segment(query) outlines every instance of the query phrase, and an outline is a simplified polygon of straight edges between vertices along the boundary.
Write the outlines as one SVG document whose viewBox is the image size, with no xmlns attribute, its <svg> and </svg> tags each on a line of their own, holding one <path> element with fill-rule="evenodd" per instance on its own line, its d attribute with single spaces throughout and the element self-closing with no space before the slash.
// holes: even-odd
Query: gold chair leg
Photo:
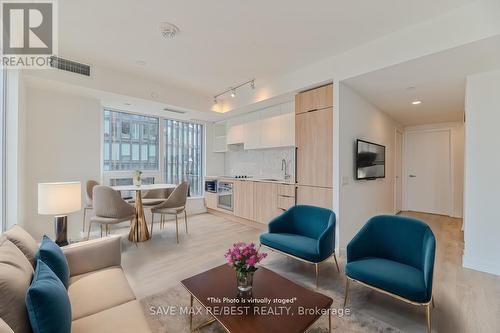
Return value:
<svg viewBox="0 0 500 333">
<path fill-rule="evenodd" d="M 334 254 L 334 258 L 337 269 L 340 274 L 340 271 L 338 263 L 335 252 Z"/>
<path fill-rule="evenodd" d="M 86 217 L 86 213 L 87 209 L 85 207 L 83 210 L 83 223 L 82 232 L 85 232 L 85 227 Z"/>
<path fill-rule="evenodd" d="M 176 233 L 177 243 L 179 243 L 179 239 L 178 226 L 178 216 L 179 215 L 175 214 L 176 224 Z"/>
<path fill-rule="evenodd" d="M 344 309 L 346 306 L 348 301 L 349 289 L 349 284 L 350 282 L 349 278 L 346 278 L 345 296 L 344 303 Z"/>
<path fill-rule="evenodd" d="M 188 234 L 188 230 L 187 219 L 187 213 L 185 209 L 184 212 L 185 226 L 186 234 Z"/>
<path fill-rule="evenodd" d="M 432 308 L 435 308 L 435 304 L 434 299 L 435 298 L 431 297 L 432 304 Z"/>
<path fill-rule="evenodd" d="M 90 234 L 92 222 L 89 222 L 88 229 L 88 233 L 87 240 L 90 240 Z"/>
<path fill-rule="evenodd" d="M 315 267 L 316 283 L 316 288 L 318 288 L 318 284 L 319 268 L 319 264 L 317 263 L 315 263 Z"/>
<path fill-rule="evenodd" d="M 427 321 L 428 333 L 430 333 L 432 332 L 431 321 L 431 305 L 429 304 L 428 303 L 426 307 L 427 317 Z"/>
<path fill-rule="evenodd" d="M 102 239 L 103 235 L 103 226 L 104 225 L 100 224 L 100 236 Z"/>
<path fill-rule="evenodd" d="M 165 219 L 164 220 L 165 216 L 163 214 L 159 215 L 161 216 L 161 229 L 165 228 L 164 227 L 164 223 Z"/>
<path fill-rule="evenodd" d="M 193 322 L 193 295 L 190 295 L 190 332 L 193 332 L 192 326 Z"/>
<path fill-rule="evenodd" d="M 153 235 L 153 231 L 154 219 L 154 213 L 150 213 L 152 214 L 151 219 L 151 236 Z"/>
</svg>

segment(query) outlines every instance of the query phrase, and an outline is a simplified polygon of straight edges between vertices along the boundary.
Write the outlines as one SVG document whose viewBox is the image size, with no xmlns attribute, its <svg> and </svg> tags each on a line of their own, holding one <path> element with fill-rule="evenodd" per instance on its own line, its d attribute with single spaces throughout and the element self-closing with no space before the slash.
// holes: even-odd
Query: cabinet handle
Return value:
<svg viewBox="0 0 500 333">
<path fill-rule="evenodd" d="M 298 147 L 295 147 L 295 153 L 294 170 L 295 178 L 295 182 L 296 184 L 298 180 L 297 176 L 298 178 L 297 162 L 298 151 Z"/>
</svg>

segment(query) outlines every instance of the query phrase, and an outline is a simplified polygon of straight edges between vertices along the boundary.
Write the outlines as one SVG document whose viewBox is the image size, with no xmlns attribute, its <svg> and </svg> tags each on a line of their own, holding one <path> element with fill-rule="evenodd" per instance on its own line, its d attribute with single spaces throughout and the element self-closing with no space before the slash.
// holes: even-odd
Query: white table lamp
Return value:
<svg viewBox="0 0 500 333">
<path fill-rule="evenodd" d="M 81 182 L 58 182 L 56 183 L 38 183 L 38 214 L 43 215 L 54 215 L 56 242 L 60 246 L 68 245 L 67 234 L 67 214 L 81 210 Z"/>
</svg>

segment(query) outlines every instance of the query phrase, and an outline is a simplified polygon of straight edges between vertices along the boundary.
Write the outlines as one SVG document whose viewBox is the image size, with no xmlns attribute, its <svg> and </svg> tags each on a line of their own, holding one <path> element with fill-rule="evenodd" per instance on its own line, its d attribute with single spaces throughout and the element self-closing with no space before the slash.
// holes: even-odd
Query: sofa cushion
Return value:
<svg viewBox="0 0 500 333">
<path fill-rule="evenodd" d="M 0 318 L 0 333 L 14 333 L 10 327 Z"/>
<path fill-rule="evenodd" d="M 135 299 L 135 295 L 131 289 L 122 269 L 119 267 L 112 267 L 70 278 L 68 293 L 72 306 L 72 314 L 73 320 L 88 316 Z"/>
<path fill-rule="evenodd" d="M 28 310 L 30 322 L 34 333 L 71 333 L 71 305 L 68 297 L 66 288 L 52 270 L 42 260 L 37 261 L 33 280 L 26 294 L 26 306 Z"/>
<path fill-rule="evenodd" d="M 31 328 L 25 303 L 25 296 L 33 275 L 33 267 L 21 250 L 4 236 L 0 236 L 0 316 L 15 333 L 31 333 Z"/>
<path fill-rule="evenodd" d="M 35 256 L 38 249 L 38 245 L 35 239 L 27 232 L 21 227 L 17 225 L 15 225 L 4 233 L 5 236 L 22 251 L 34 268 L 35 262 Z"/>
<path fill-rule="evenodd" d="M 280 233 L 265 233 L 260 236 L 260 243 L 262 244 L 278 250 L 284 252 L 311 262 L 319 262 L 323 260 L 320 256 L 318 249 L 318 241 L 315 239 L 294 234 Z"/>
<path fill-rule="evenodd" d="M 74 321 L 72 324 L 72 333 L 114 333 L 118 332 L 123 333 L 144 333 L 151 332 L 150 328 L 147 322 L 141 305 L 138 301 L 134 300 L 123 304 Z"/>
<path fill-rule="evenodd" d="M 58 245 L 51 240 L 48 236 L 44 235 L 39 249 L 36 255 L 36 259 L 45 262 L 61 281 L 66 288 L 68 287 L 69 277 L 69 268 L 67 260 L 64 254 Z"/>
<path fill-rule="evenodd" d="M 385 259 L 375 258 L 366 258 L 351 262 L 346 265 L 346 275 L 354 279 L 365 283 L 369 285 L 400 296 L 406 299 L 416 302 L 426 302 L 430 300 L 430 296 L 427 295 L 427 290 L 424 281 L 424 276 L 422 271 L 418 269 L 408 265 Z"/>
</svg>

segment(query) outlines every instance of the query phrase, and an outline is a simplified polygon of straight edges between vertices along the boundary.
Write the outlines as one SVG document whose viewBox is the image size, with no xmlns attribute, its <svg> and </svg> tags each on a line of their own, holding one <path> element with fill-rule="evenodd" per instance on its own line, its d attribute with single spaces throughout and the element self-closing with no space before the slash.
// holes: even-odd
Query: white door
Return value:
<svg viewBox="0 0 500 333">
<path fill-rule="evenodd" d="M 402 167 L 403 145 L 403 134 L 400 130 L 396 130 L 395 149 L 395 213 L 398 213 L 402 211 L 402 175 L 403 171 Z"/>
<path fill-rule="evenodd" d="M 413 211 L 424 212 L 445 215 L 449 215 L 451 203 L 450 174 L 450 131 L 446 130 L 438 130 L 434 131 L 428 131 L 408 132 L 406 138 L 405 147 L 406 163 L 407 205 L 407 209 Z"/>
</svg>

